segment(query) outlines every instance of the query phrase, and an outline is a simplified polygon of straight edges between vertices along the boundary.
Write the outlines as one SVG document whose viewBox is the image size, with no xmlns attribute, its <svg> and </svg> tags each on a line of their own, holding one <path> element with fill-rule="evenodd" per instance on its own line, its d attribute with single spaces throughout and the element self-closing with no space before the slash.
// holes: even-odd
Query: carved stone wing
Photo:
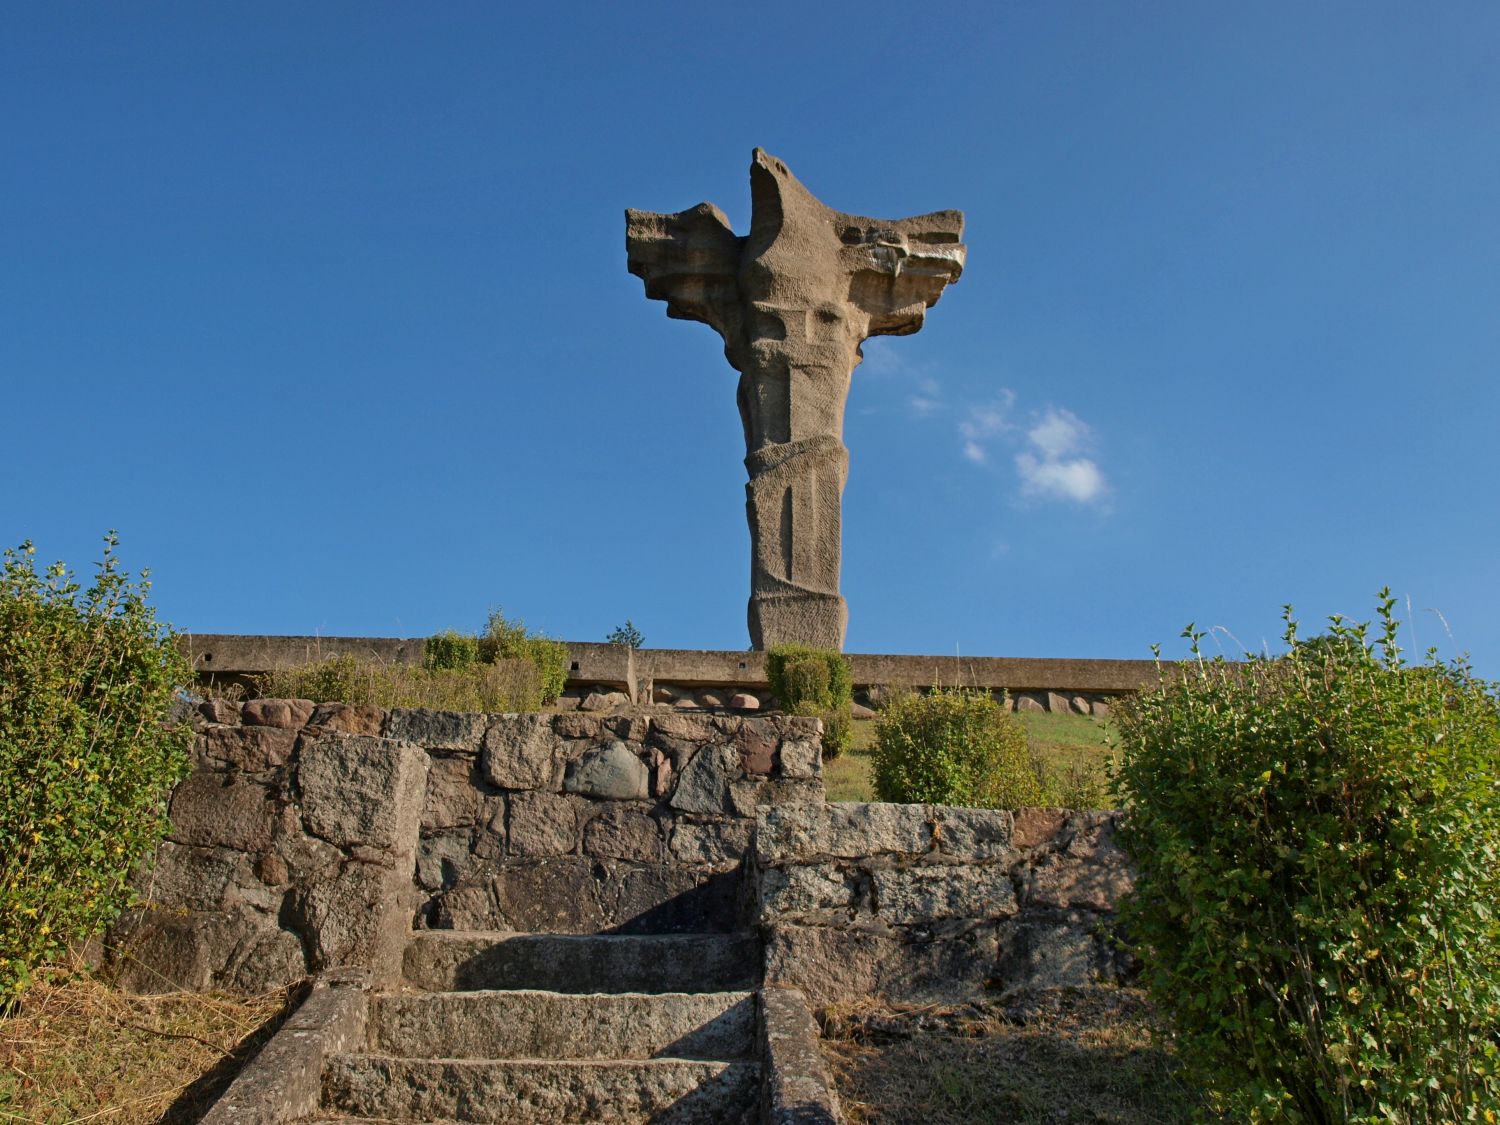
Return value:
<svg viewBox="0 0 1500 1125">
<path fill-rule="evenodd" d="M 869 316 L 869 335 L 906 335 L 920 330 L 926 309 L 937 302 L 944 288 L 961 276 L 967 251 L 962 241 L 963 213 L 949 210 L 893 221 L 839 214 L 841 252 L 850 281 L 849 300 Z"/>
<path fill-rule="evenodd" d="M 729 342 L 738 332 L 742 316 L 737 284 L 737 272 L 744 239 L 735 235 L 722 211 L 707 202 L 675 214 L 626 210 L 628 270 L 644 280 L 647 298 L 667 301 L 669 317 L 707 323 Z"/>
</svg>

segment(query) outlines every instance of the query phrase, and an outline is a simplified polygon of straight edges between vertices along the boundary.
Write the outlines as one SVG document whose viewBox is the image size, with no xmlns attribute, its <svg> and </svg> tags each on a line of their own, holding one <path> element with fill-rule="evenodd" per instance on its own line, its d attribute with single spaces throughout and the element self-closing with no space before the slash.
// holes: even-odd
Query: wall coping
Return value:
<svg viewBox="0 0 1500 1125">
<path fill-rule="evenodd" d="M 1157 684 L 1159 673 L 1154 660 L 938 656 L 847 653 L 854 681 L 860 687 L 881 684 L 914 689 L 942 685 L 1013 691 L 1046 691 L 1121 694 Z M 765 687 L 764 652 L 727 650 L 629 649 L 624 646 L 590 642 L 566 642 L 570 656 L 569 685 L 614 685 L 633 692 L 640 684 L 653 680 L 694 687 L 735 685 Z M 249 676 L 331 656 L 350 655 L 398 664 L 420 663 L 425 638 L 387 638 L 184 633 L 178 643 L 200 676 Z"/>
</svg>

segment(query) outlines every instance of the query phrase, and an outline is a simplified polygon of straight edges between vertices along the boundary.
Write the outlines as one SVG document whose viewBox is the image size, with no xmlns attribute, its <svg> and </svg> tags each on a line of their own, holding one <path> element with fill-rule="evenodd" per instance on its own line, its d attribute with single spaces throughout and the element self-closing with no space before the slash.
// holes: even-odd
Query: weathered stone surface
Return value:
<svg viewBox="0 0 1500 1125">
<path fill-rule="evenodd" d="M 1013 814 L 1006 810 L 975 809 L 936 805 L 933 809 L 936 841 L 940 852 L 969 861 L 987 861 L 1005 858 L 1011 854 L 1014 819 Z"/>
<path fill-rule="evenodd" d="M 783 776 L 793 778 L 811 778 L 821 775 L 821 741 L 814 739 L 788 739 L 782 743 L 780 751 L 780 763 Z"/>
<path fill-rule="evenodd" d="M 559 740 L 553 730 L 549 715 L 501 715 L 491 725 L 485 737 L 481 761 L 484 779 L 499 788 L 560 790 L 564 763 L 558 755 Z"/>
<path fill-rule="evenodd" d="M 1013 843 L 1016 848 L 1031 848 L 1052 840 L 1067 824 L 1068 815 L 1066 810 L 1051 808 L 1028 808 L 1017 810 L 1014 815 Z"/>
<path fill-rule="evenodd" d="M 667 301 L 669 316 L 707 323 L 724 337 L 726 358 L 741 374 L 738 398 L 747 444 L 747 506 L 752 542 L 751 641 L 757 650 L 788 640 L 841 650 L 848 613 L 839 592 L 841 496 L 847 474 L 847 451 L 842 443 L 843 410 L 862 341 L 872 335 L 905 335 L 920 329 L 927 309 L 963 270 L 962 215 L 951 210 L 903 220 L 879 220 L 833 211 L 814 198 L 777 159 L 756 149 L 751 166 L 752 219 L 748 238 L 736 237 L 722 212 L 707 203 L 677 214 L 626 212 L 629 271 L 644 279 L 647 297 Z"/>
<path fill-rule="evenodd" d="M 564 784 L 564 790 L 586 797 L 609 800 L 645 800 L 649 795 L 650 776 L 646 764 L 623 742 L 617 740 L 588 751 L 577 761 L 568 766 Z"/>
<path fill-rule="evenodd" d="M 696 694 L 696 702 L 701 707 L 713 709 L 722 708 L 725 704 L 725 694 L 719 691 L 702 690 Z"/>
<path fill-rule="evenodd" d="M 283 728 L 299 729 L 308 722 L 315 709 L 313 701 L 301 699 L 254 699 L 244 703 L 241 712 L 241 721 L 246 724 Z"/>
<path fill-rule="evenodd" d="M 1066 714 L 1071 711 L 1070 700 L 1067 694 L 1053 691 L 1046 693 L 1046 705 L 1049 712 L 1061 714 Z"/>
<path fill-rule="evenodd" d="M 761 990 L 763 1125 L 838 1125 L 842 1118 L 833 1080 L 819 1045 L 820 1032 L 803 993 L 790 987 L 778 986 Z"/>
<path fill-rule="evenodd" d="M 774 768 L 779 737 L 779 732 L 775 724 L 762 720 L 746 720 L 737 736 L 736 743 L 740 753 L 740 767 L 746 774 L 769 775 Z"/>
<path fill-rule="evenodd" d="M 642 808 L 610 803 L 602 812 L 589 820 L 585 826 L 583 839 L 584 853 L 601 858 L 657 863 L 664 861 L 664 843 L 658 822 Z"/>
<path fill-rule="evenodd" d="M 170 805 L 171 839 L 183 844 L 226 847 L 242 851 L 258 852 L 269 848 L 276 819 L 276 801 L 270 788 L 231 773 L 201 770 L 190 775 L 174 791 Z"/>
<path fill-rule="evenodd" d="M 154 863 L 139 882 L 144 900 L 168 907 L 205 912 L 216 911 L 222 907 L 229 884 L 243 873 L 244 878 L 253 878 L 253 870 L 245 853 L 226 848 L 185 845 L 168 840 L 158 847 Z"/>
<path fill-rule="evenodd" d="M 761 864 L 811 861 L 823 856 L 854 858 L 883 854 L 921 854 L 933 847 L 935 818 L 929 806 L 880 803 L 858 804 L 835 804 L 795 803 L 770 809 L 757 823 L 756 852 Z"/>
<path fill-rule="evenodd" d="M 483 795 L 475 784 L 475 762 L 471 757 L 432 757 L 428 777 L 426 794 L 421 823 L 424 829 L 440 829 L 473 824 L 478 820 L 483 802 Z"/>
<path fill-rule="evenodd" d="M 758 697 L 745 692 L 740 692 L 732 695 L 727 703 L 731 709 L 739 711 L 754 711 L 759 710 L 762 704 Z"/>
<path fill-rule="evenodd" d="M 349 862 L 344 865 L 335 877 L 312 885 L 298 898 L 296 906 L 304 931 L 312 937 L 313 967 L 318 970 L 333 966 L 368 964 L 374 959 L 382 936 L 382 923 L 389 906 L 388 897 L 392 887 L 386 869 L 365 863 Z"/>
<path fill-rule="evenodd" d="M 365 847 L 393 850 L 405 842 L 401 833 L 404 809 L 422 809 L 429 757 L 421 747 L 397 741 L 356 735 L 328 734 L 303 742 L 297 771 L 305 823 L 313 834 L 342 848 Z"/>
<path fill-rule="evenodd" d="M 240 723 L 240 705 L 223 699 L 212 699 L 201 702 L 198 706 L 198 713 L 210 723 L 234 725 Z"/>
<path fill-rule="evenodd" d="M 579 803 L 577 799 L 543 792 L 517 792 L 509 798 L 508 840 L 510 853 L 518 856 L 541 857 L 569 854 L 577 849 L 579 838 Z"/>
<path fill-rule="evenodd" d="M 484 715 L 420 709 L 394 709 L 389 714 L 385 730 L 386 737 L 413 742 L 429 750 L 463 753 L 478 753 L 488 725 L 488 717 Z"/>
<path fill-rule="evenodd" d="M 323 703 L 317 705 L 308 722 L 308 727 L 317 727 L 326 732 L 339 732 L 358 735 L 381 736 L 385 720 L 385 713 L 381 708 L 370 705 L 351 705 L 340 703 Z"/>
<path fill-rule="evenodd" d="M 1115 827 L 1119 814 L 1073 813 L 1069 819 L 1066 844 L 1061 848 L 1036 858 L 1031 865 L 1024 896 L 1028 905 L 1088 909 L 1098 911 L 1112 910 L 1134 884 L 1128 858 L 1115 840 Z"/>
<path fill-rule="evenodd" d="M 242 942 L 243 950 L 233 957 L 222 982 L 229 990 L 258 995 L 304 978 L 308 970 L 302 944 L 296 935 L 280 929 L 272 929 L 254 934 Z"/>
<path fill-rule="evenodd" d="M 904 934 L 851 928 L 791 925 L 774 925 L 766 938 L 765 984 L 785 984 L 800 988 L 814 1005 L 877 995 L 913 1000 L 965 1000 L 984 988 L 994 972 L 999 943 L 996 927 L 977 926 L 950 940 L 914 941 Z"/>
<path fill-rule="evenodd" d="M 679 811 L 712 815 L 728 811 L 729 781 L 738 776 L 740 755 L 736 747 L 725 745 L 706 745 L 696 752 L 680 773 L 676 788 L 670 802 L 671 806 Z"/>
<path fill-rule="evenodd" d="M 718 730 L 707 717 L 672 714 L 656 714 L 650 718 L 650 730 L 653 738 L 660 736 L 692 743 L 700 743 L 715 738 Z"/>
<path fill-rule="evenodd" d="M 1018 712 L 1044 712 L 1048 710 L 1044 701 L 1031 693 L 1019 693 L 1014 698 L 1014 709 Z"/>
<path fill-rule="evenodd" d="M 205 912 L 187 916 L 176 910 L 147 907 L 130 910 L 110 935 L 110 956 L 118 968 L 116 984 L 123 991 L 151 994 L 182 990 L 201 991 L 213 986 L 217 967 L 223 964 L 242 926 L 231 914 Z"/>
<path fill-rule="evenodd" d="M 1002 929 L 995 983 L 1007 990 L 1025 990 L 1086 987 L 1109 975 L 1115 960 L 1106 947 L 1103 935 L 1091 934 L 1089 924 L 1075 920 L 1034 920 L 1022 919 Z"/>
<path fill-rule="evenodd" d="M 1094 698 L 1091 702 L 1091 712 L 1095 717 L 1108 719 L 1111 714 L 1111 705 L 1108 700 L 1101 698 Z"/>
<path fill-rule="evenodd" d="M 850 920 L 861 887 L 857 874 L 835 864 L 824 864 L 767 869 L 760 876 L 760 915 L 765 922 L 816 920 L 827 922 Z"/>
<path fill-rule="evenodd" d="M 630 701 L 629 696 L 621 692 L 592 692 L 585 696 L 579 706 L 580 710 L 586 712 L 604 712 L 628 705 Z"/>
<path fill-rule="evenodd" d="M 878 870 L 872 873 L 876 913 L 892 924 L 919 925 L 945 918 L 999 918 L 1015 914 L 1019 906 L 1007 871 L 999 865 L 960 865 Z"/>
<path fill-rule="evenodd" d="M 596 715 L 574 714 L 560 714 L 552 720 L 552 728 L 560 738 L 568 740 L 593 740 L 600 737 L 604 729 L 605 716 Z"/>
<path fill-rule="evenodd" d="M 298 733 L 289 729 L 254 726 L 208 728 L 200 737 L 198 745 L 200 757 L 250 773 L 266 772 L 285 765 L 291 756 L 297 741 Z"/>
<path fill-rule="evenodd" d="M 423 835 L 417 848 L 416 875 L 418 885 L 431 893 L 454 886 L 475 861 L 472 852 L 472 832 L 468 829 L 450 829 Z"/>
<path fill-rule="evenodd" d="M 672 834 L 671 851 L 674 858 L 680 862 L 721 868 L 735 865 L 741 861 L 749 847 L 753 829 L 753 823 L 742 819 L 697 822 L 679 819 Z"/>
</svg>

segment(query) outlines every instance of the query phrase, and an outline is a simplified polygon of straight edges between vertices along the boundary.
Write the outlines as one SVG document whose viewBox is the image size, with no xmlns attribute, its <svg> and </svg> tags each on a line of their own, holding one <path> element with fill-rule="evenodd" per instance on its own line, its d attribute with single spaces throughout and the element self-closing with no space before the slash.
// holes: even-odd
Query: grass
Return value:
<svg viewBox="0 0 1500 1125">
<path fill-rule="evenodd" d="M 257 693 L 267 698 L 296 698 L 389 708 L 428 708 L 437 710 L 485 713 L 538 710 L 542 703 L 541 679 L 535 663 L 524 659 L 505 659 L 453 669 L 430 669 L 418 666 L 365 661 L 349 656 L 339 656 L 265 674 L 257 679 Z"/>
<path fill-rule="evenodd" d="M 1016 716 L 1027 729 L 1029 746 L 1049 804 L 1065 807 L 1108 807 L 1110 803 L 1106 789 L 1104 767 L 1112 753 L 1105 743 L 1107 722 L 1088 716 L 1039 712 L 1019 712 Z M 840 757 L 824 762 L 824 778 L 828 801 L 875 801 L 870 753 L 875 743 L 875 720 L 855 720 L 852 747 Z"/>
<path fill-rule="evenodd" d="M 0 1121 L 7 1123 L 142 1125 L 149 1122 L 178 1125 L 196 1122 L 227 1086 L 241 1065 L 272 1033 L 290 1009 L 294 994 L 287 989 L 252 998 L 182 992 L 143 997 L 117 991 L 92 976 L 54 970 L 40 975 L 11 1012 L 0 1019 Z"/>
<path fill-rule="evenodd" d="M 1170 1037 L 1164 1033 L 1143 994 L 1133 989 L 1101 988 L 1040 993 L 954 1006 L 894 1006 L 872 999 L 832 1007 L 823 1013 L 824 1046 L 850 1125 L 965 1125 L 1085 1122 L 1112 1125 L 1173 1125 L 1190 1120 L 1195 1099 L 1180 1080 Z"/>
</svg>

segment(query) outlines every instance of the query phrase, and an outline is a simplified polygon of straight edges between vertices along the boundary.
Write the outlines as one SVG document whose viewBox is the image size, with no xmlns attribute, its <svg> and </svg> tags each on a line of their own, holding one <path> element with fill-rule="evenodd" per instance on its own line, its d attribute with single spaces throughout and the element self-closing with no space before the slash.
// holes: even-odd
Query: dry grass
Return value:
<svg viewBox="0 0 1500 1125">
<path fill-rule="evenodd" d="M 1040 993 L 1004 1001 L 988 1000 L 960 1006 L 890 1006 L 874 1000 L 837 1006 L 824 1012 L 824 1044 L 850 1125 L 946 1125 L 1095 1123 L 1099 1125 L 1174 1125 L 1191 1120 L 1193 1097 L 1179 1080 L 1171 1045 L 1141 993 L 1132 989 L 1103 988 Z"/>
<path fill-rule="evenodd" d="M 290 1010 L 293 994 L 287 989 L 252 998 L 190 993 L 142 996 L 118 992 L 90 976 L 55 971 L 41 976 L 8 1016 L 0 1017 L 0 1122 L 59 1124 L 85 1122 L 131 1125 L 152 1122 L 179 1125 L 197 1121 Z"/>
<path fill-rule="evenodd" d="M 420 708 L 477 713 L 535 711 L 541 707 L 542 685 L 536 665 L 525 659 L 507 659 L 455 669 L 430 669 L 419 666 L 362 661 L 349 656 L 340 656 L 264 674 L 257 679 L 257 694 L 270 698 L 304 698 L 319 702 L 337 702 L 393 708 Z"/>
</svg>

